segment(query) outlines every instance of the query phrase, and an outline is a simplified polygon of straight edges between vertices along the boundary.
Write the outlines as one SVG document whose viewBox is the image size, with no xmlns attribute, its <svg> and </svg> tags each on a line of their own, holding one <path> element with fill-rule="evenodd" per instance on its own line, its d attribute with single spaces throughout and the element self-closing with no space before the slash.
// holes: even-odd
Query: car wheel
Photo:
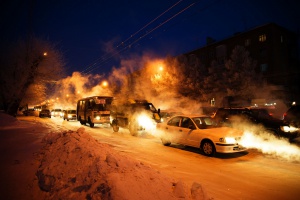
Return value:
<svg viewBox="0 0 300 200">
<path fill-rule="evenodd" d="M 112 126 L 114 132 L 118 132 L 119 130 L 119 126 L 118 126 L 116 121 L 113 121 L 111 126 Z"/>
<path fill-rule="evenodd" d="M 171 144 L 171 142 L 163 138 L 161 138 L 162 144 L 165 146 L 170 146 Z"/>
<path fill-rule="evenodd" d="M 85 124 L 84 121 L 81 120 L 81 117 L 79 117 L 80 124 L 83 125 Z"/>
<path fill-rule="evenodd" d="M 204 155 L 209 156 L 213 156 L 215 153 L 215 148 L 212 142 L 207 140 L 203 142 L 201 146 L 201 149 L 204 154 Z"/>
<path fill-rule="evenodd" d="M 130 123 L 129 126 L 129 131 L 132 136 L 137 136 L 138 134 L 137 125 L 136 127 L 135 123 Z"/>
<path fill-rule="evenodd" d="M 88 118 L 88 123 L 89 123 L 91 128 L 95 127 L 94 126 L 94 123 L 91 122 L 90 118 Z"/>
</svg>

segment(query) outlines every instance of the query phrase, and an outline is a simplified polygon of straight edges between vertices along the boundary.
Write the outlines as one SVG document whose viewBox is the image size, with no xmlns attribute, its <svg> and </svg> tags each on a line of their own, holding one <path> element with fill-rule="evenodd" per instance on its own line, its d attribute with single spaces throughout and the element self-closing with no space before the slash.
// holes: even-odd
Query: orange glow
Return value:
<svg viewBox="0 0 300 200">
<path fill-rule="evenodd" d="M 107 81 L 103 81 L 102 84 L 103 87 L 107 87 L 108 86 L 108 82 Z"/>
</svg>

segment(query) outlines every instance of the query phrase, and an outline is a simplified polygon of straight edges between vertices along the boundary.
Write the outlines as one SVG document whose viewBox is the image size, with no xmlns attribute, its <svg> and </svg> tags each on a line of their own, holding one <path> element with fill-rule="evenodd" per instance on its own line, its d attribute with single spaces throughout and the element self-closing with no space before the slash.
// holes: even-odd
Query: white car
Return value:
<svg viewBox="0 0 300 200">
<path fill-rule="evenodd" d="M 228 127 L 217 127 L 213 125 L 212 117 L 200 115 L 199 116 L 185 115 L 178 115 L 172 117 L 166 122 L 157 124 L 157 131 L 162 135 L 160 135 L 162 142 L 165 146 L 169 146 L 171 143 L 175 143 L 198 148 L 207 156 L 213 156 L 216 152 L 223 153 L 232 153 L 246 151 L 247 149 L 239 144 L 243 133 L 241 131 Z"/>
</svg>

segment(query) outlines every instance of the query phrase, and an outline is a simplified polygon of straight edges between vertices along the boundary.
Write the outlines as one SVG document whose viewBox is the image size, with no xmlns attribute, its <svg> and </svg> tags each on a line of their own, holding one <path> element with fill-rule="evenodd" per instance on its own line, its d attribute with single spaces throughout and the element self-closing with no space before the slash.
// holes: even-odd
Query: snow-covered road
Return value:
<svg viewBox="0 0 300 200">
<path fill-rule="evenodd" d="M 134 137 L 129 134 L 128 130 L 122 129 L 117 133 L 114 133 L 110 127 L 97 126 L 93 128 L 86 126 L 82 126 L 79 122 L 71 121 L 64 121 L 60 118 L 42 119 L 35 117 L 20 117 L 20 120 L 34 120 L 46 124 L 50 131 L 55 131 L 64 129 L 71 130 L 76 130 L 80 127 L 84 127 L 87 132 L 100 142 L 108 144 L 122 154 L 129 156 L 146 164 L 169 176 L 183 181 L 189 184 L 196 182 L 202 185 L 205 191 L 211 199 L 252 199 L 299 199 L 300 193 L 300 160 L 289 160 L 279 157 L 275 157 L 269 154 L 264 154 L 254 148 L 245 153 L 229 154 L 219 154 L 215 157 L 207 157 L 199 153 L 197 149 L 176 145 L 172 145 L 168 147 L 163 146 L 158 138 L 150 134 L 145 134 L 138 137 Z"/>
</svg>

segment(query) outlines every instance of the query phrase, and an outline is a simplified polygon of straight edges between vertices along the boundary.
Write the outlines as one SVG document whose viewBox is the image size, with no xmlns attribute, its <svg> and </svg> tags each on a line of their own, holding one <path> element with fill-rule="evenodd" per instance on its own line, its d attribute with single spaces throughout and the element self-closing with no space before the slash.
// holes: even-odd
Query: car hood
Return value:
<svg viewBox="0 0 300 200">
<path fill-rule="evenodd" d="M 206 129 L 198 129 L 200 133 L 207 135 L 211 137 L 221 138 L 224 137 L 230 137 L 228 136 L 235 137 L 239 137 L 243 135 L 243 131 L 229 127 L 225 127 L 225 126 L 223 127 L 217 127 Z"/>
</svg>

